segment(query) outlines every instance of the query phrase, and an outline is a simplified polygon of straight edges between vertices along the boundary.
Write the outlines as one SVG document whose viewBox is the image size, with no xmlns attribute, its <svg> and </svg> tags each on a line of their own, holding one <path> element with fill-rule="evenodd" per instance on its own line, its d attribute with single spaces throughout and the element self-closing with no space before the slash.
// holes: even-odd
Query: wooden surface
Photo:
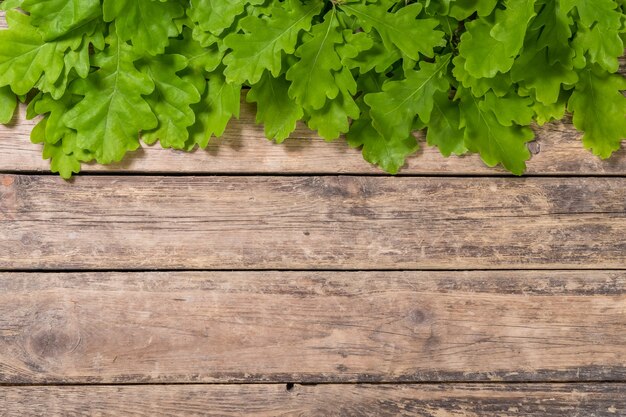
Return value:
<svg viewBox="0 0 626 417">
<path fill-rule="evenodd" d="M 284 385 L 262 385 L 112 386 L 85 387 L 81 386 L 59 387 L 10 387 L 0 391 L 0 403 L 4 404 L 6 415 L 29 417 L 33 416 L 90 415 L 104 416 L 149 417 L 165 414 L 173 416 L 229 416 L 250 415 L 263 417 L 286 416 L 353 416 L 372 415 L 380 417 L 408 416 L 415 417 L 483 417 L 487 416 L 510 417 L 613 417 L 626 415 L 626 406 L 622 396 L 626 389 L 625 384 L 518 384 L 398 385 L 324 385 L 310 386 L 296 385 L 288 391 Z"/>
<path fill-rule="evenodd" d="M 625 268 L 626 256 L 626 178 L 407 178 L 331 176 L 323 177 L 133 177 L 118 176 L 80 177 L 71 183 L 52 176 L 23 176 L 5 175 L 0 177 L 0 270 L 155 269 L 489 269 Z"/>
<path fill-rule="evenodd" d="M 176 272 L 164 273 L 0 274 L 0 383 L 85 383 L 284 382 L 547 381 L 623 380 L 626 376 L 626 271 L 372 272 L 273 272 Z"/>
<path fill-rule="evenodd" d="M 206 150 L 188 154 L 146 146 L 116 167 L 84 166 L 84 174 L 67 183 L 50 174 L 39 147 L 28 142 L 32 123 L 19 116 L 9 127 L 0 127 L 0 416 L 126 416 L 195 415 L 488 417 L 539 416 L 587 417 L 626 416 L 626 151 L 603 163 L 582 147 L 579 135 L 567 121 L 538 128 L 527 177 L 517 178 L 484 166 L 476 156 L 443 159 L 434 148 L 425 148 L 409 161 L 400 178 L 386 177 L 342 141 L 326 143 L 301 126 L 285 145 L 272 145 L 254 122 L 254 106 L 243 104 L 242 117 Z"/>
</svg>

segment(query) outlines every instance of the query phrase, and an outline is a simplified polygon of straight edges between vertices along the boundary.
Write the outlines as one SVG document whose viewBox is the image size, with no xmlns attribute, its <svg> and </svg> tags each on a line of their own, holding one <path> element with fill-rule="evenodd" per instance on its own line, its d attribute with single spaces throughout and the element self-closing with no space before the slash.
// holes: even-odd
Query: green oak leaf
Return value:
<svg viewBox="0 0 626 417">
<path fill-rule="evenodd" d="M 422 62 L 418 70 L 406 71 L 404 79 L 385 82 L 382 92 L 366 94 L 365 101 L 370 108 L 370 114 L 373 120 L 373 125 L 382 136 L 388 140 L 405 139 L 411 132 L 414 120 L 417 115 L 425 123 L 429 122 L 434 103 L 434 94 L 439 91 L 448 91 L 450 85 L 445 76 L 447 67 L 451 58 L 451 54 L 438 59 L 435 63 Z"/>
<path fill-rule="evenodd" d="M 414 3 L 402 8 L 394 13 L 387 12 L 383 7 L 374 7 L 365 3 L 357 4 L 347 3 L 339 6 L 343 11 L 357 18 L 365 31 L 369 32 L 374 28 L 379 35 L 386 49 L 391 50 L 397 47 L 406 57 L 418 61 L 420 53 L 430 58 L 434 57 L 434 48 L 445 46 L 444 32 L 436 29 L 440 24 L 436 19 L 428 18 L 417 18 L 424 6 L 420 3 Z"/>
<path fill-rule="evenodd" d="M 63 179 L 70 179 L 75 174 L 80 172 L 81 168 L 81 161 L 72 153 L 68 154 L 64 152 L 62 143 L 54 144 L 44 143 L 43 150 L 43 159 L 50 159 L 50 168 L 51 172 L 59 174 Z"/>
<path fill-rule="evenodd" d="M 10 30 L 0 30 L 0 86 L 11 85 L 13 91 L 19 95 L 27 94 L 42 78 L 51 84 L 55 83 L 62 73 L 64 66 L 64 53 L 68 46 L 53 42 L 45 42 L 42 36 L 32 24 L 31 18 L 14 10 L 9 10 L 6 15 Z"/>
<path fill-rule="evenodd" d="M 143 132 L 143 140 L 149 144 L 154 144 L 158 139 L 164 148 L 172 148 L 183 149 L 189 136 L 188 129 L 195 121 L 195 114 L 191 105 L 200 101 L 200 93 L 191 81 L 180 77 L 178 73 L 186 68 L 188 64 L 187 60 L 184 56 L 169 54 L 143 59 L 138 63 L 139 69 L 154 81 L 155 89 L 145 100 L 150 106 L 158 121 L 158 128 Z"/>
<path fill-rule="evenodd" d="M 433 16 L 440 16 L 438 15 L 447 16 L 450 12 L 450 7 L 451 3 L 454 3 L 454 0 L 430 0 L 426 5 L 425 9 L 427 14 Z"/>
<path fill-rule="evenodd" d="M 590 29 L 583 27 L 579 27 L 574 42 L 576 48 L 587 53 L 591 62 L 598 64 L 610 72 L 616 72 L 619 68 L 619 57 L 623 55 L 624 49 L 624 44 L 617 31 L 620 25 L 610 28 L 597 24 Z"/>
<path fill-rule="evenodd" d="M 482 17 L 490 15 L 496 6 L 499 0 L 454 0 L 450 6 L 449 14 L 458 20 L 465 20 L 473 14 L 476 13 Z"/>
<path fill-rule="evenodd" d="M 576 72 L 572 67 L 568 67 L 559 62 L 550 63 L 548 57 L 546 48 L 539 51 L 535 51 L 529 50 L 517 59 L 510 73 L 513 81 L 521 84 L 526 88 L 534 90 L 537 100 L 545 104 L 554 104 L 558 99 L 561 91 L 563 87 L 570 87 L 578 81 L 578 76 Z"/>
<path fill-rule="evenodd" d="M 221 137 L 224 133 L 228 123 L 233 116 L 239 119 L 241 98 L 241 84 L 227 83 L 222 72 L 219 70 L 209 75 L 208 89 L 203 95 L 199 103 L 192 107 L 196 115 L 196 123 L 189 128 L 190 138 L 187 145 L 187 150 L 196 145 L 205 148 L 213 136 L 217 137 Z"/>
<path fill-rule="evenodd" d="M 507 2 L 507 9 L 496 11 L 493 23 L 486 19 L 479 19 L 466 24 L 467 31 L 461 37 L 459 48 L 459 53 L 465 60 L 465 70 L 475 78 L 492 78 L 499 72 L 504 73 L 510 70 L 516 57 L 519 53 L 523 45 L 529 21 L 536 15 L 534 7 L 536 0 L 517 0 Z"/>
<path fill-rule="evenodd" d="M 536 99 L 533 105 L 533 109 L 535 113 L 535 121 L 540 126 L 552 121 L 561 119 L 565 116 L 566 106 L 569 97 L 567 93 L 562 93 L 559 98 L 558 101 L 552 104 L 544 104 L 537 100 Z"/>
<path fill-rule="evenodd" d="M 461 83 L 463 87 L 470 89 L 475 96 L 479 97 L 483 96 L 489 91 L 493 91 L 496 95 L 501 96 L 505 95 L 510 90 L 513 83 L 511 79 L 511 73 L 497 73 L 494 77 L 488 78 L 475 78 L 465 70 L 465 59 L 461 56 L 456 56 L 453 60 L 453 68 L 452 73 L 457 81 Z"/>
<path fill-rule="evenodd" d="M 620 148 L 621 141 L 626 138 L 626 99 L 620 91 L 626 90 L 626 79 L 619 75 L 606 74 L 597 66 L 592 66 L 580 71 L 580 80 L 569 99 L 568 110 L 573 113 L 573 122 L 576 128 L 584 132 L 583 143 L 586 148 L 592 150 L 594 154 L 603 158 L 607 158 Z"/>
<path fill-rule="evenodd" d="M 360 74 L 364 75 L 373 70 L 378 73 L 382 73 L 386 71 L 396 62 L 401 59 L 401 52 L 396 48 L 389 49 L 384 46 L 379 36 L 375 32 L 369 33 L 361 32 L 347 36 L 344 35 L 346 42 L 339 50 L 343 65 L 351 69 L 357 68 Z"/>
<path fill-rule="evenodd" d="M 375 43 L 374 39 L 370 34 L 363 32 L 354 32 L 350 30 L 343 30 L 344 43 L 338 46 L 337 51 L 345 68 L 352 70 L 352 69 L 362 67 L 364 63 L 356 59 L 359 55 L 372 49 Z"/>
<path fill-rule="evenodd" d="M 59 78 L 55 81 L 47 77 L 42 77 L 35 87 L 40 90 L 51 94 L 54 99 L 60 99 L 65 93 L 70 83 L 77 78 L 86 78 L 91 70 L 90 54 L 90 50 L 92 46 L 92 41 L 97 42 L 101 40 L 84 35 L 75 48 L 67 49 L 63 58 L 64 66 Z"/>
<path fill-rule="evenodd" d="M 139 53 L 144 51 L 150 55 L 162 54 L 169 41 L 169 37 L 178 35 L 178 31 L 173 19 L 183 16 L 185 12 L 181 4 L 176 1 L 132 0 L 103 0 L 103 15 L 106 22 L 115 21 L 115 28 L 120 41 L 132 41 L 134 50 Z"/>
<path fill-rule="evenodd" d="M 524 54 L 526 53 L 526 49 L 529 48 L 533 51 L 540 51 L 546 54 L 545 59 L 551 66 L 558 62 L 566 68 L 571 69 L 573 65 L 573 59 L 575 51 L 570 44 L 570 39 L 572 36 L 572 30 L 573 20 L 568 14 L 560 5 L 559 1 L 548 1 L 542 5 L 536 17 L 529 26 L 526 37 Z"/>
<path fill-rule="evenodd" d="M 192 37 L 192 31 L 188 28 L 184 28 L 180 37 L 171 40 L 170 45 L 166 49 L 166 53 L 170 54 L 181 55 L 185 57 L 187 64 L 186 68 L 179 72 L 181 78 L 188 80 L 193 84 L 198 92 L 202 95 L 206 89 L 207 83 L 206 77 L 219 66 L 223 55 L 215 48 L 205 48 L 196 40 Z"/>
<path fill-rule="evenodd" d="M 514 93 L 510 93 L 502 97 L 497 97 L 494 93 L 490 92 L 485 95 L 484 100 L 481 104 L 483 109 L 491 110 L 496 117 L 499 123 L 504 126 L 523 125 L 530 125 L 534 116 L 534 111 L 532 107 L 534 100 L 529 97 L 522 97 Z"/>
<path fill-rule="evenodd" d="M 76 140 L 76 132 L 64 125 L 61 119 L 66 111 L 78 100 L 70 94 L 64 96 L 59 100 L 54 100 L 49 94 L 39 94 L 29 105 L 27 116 L 31 118 L 38 114 L 44 116 L 31 131 L 31 142 L 36 143 L 43 143 L 43 159 L 50 159 L 51 171 L 59 174 L 63 179 L 69 179 L 75 173 L 80 172 L 81 162 L 89 162 L 94 158 L 89 152 L 79 147 Z"/>
<path fill-rule="evenodd" d="M 0 45 L 0 68 L 6 68 L 5 74 L 0 75 L 0 83 L 10 84 L 14 91 L 19 91 L 21 96 L 34 87 L 44 92 L 51 93 L 54 98 L 58 99 L 64 95 L 68 85 L 77 77 L 85 78 L 91 69 L 90 60 L 90 49 L 98 50 L 104 48 L 104 39 L 101 31 L 102 27 L 99 21 L 93 19 L 66 33 L 58 39 L 47 41 L 40 35 L 42 31 L 31 26 L 34 17 L 10 13 L 9 21 L 14 29 L 0 32 L 0 41 L 6 40 L 12 42 L 5 45 Z"/>
<path fill-rule="evenodd" d="M 479 153 L 483 161 L 490 167 L 501 164 L 508 170 L 520 176 L 526 169 L 525 161 L 529 159 L 530 155 L 526 143 L 532 140 L 534 135 L 531 129 L 515 125 L 511 126 L 505 126 L 501 124 L 492 109 L 481 100 L 475 97 L 466 89 L 462 89 L 457 92 L 457 97 L 460 101 L 461 117 L 461 127 L 464 128 L 465 144 L 470 151 Z"/>
<path fill-rule="evenodd" d="M 51 172 L 58 173 L 63 179 L 70 179 L 72 175 L 80 172 L 82 162 L 87 162 L 92 159 L 90 154 L 79 149 L 74 149 L 74 145 L 76 141 L 76 136 L 75 132 L 71 132 L 64 137 L 62 141 L 52 144 L 45 142 L 43 148 L 43 159 L 50 159 Z"/>
<path fill-rule="evenodd" d="M 10 88 L 11 87 L 6 86 L 4 87 L 0 87 L 0 124 L 5 124 L 9 123 L 12 119 L 16 109 L 17 105 L 17 98 Z"/>
<path fill-rule="evenodd" d="M 357 90 L 357 84 L 350 70 L 344 68 L 335 75 L 336 82 L 339 89 L 339 93 L 335 98 L 328 100 L 322 108 L 316 109 L 305 107 L 305 112 L 308 117 L 307 124 L 311 129 L 316 130 L 321 137 L 328 141 L 336 140 L 342 134 L 348 132 L 351 120 L 357 120 L 360 116 L 360 109 L 353 97 Z"/>
<path fill-rule="evenodd" d="M 24 10 L 28 11 L 31 17 L 32 25 L 38 28 L 44 40 L 48 41 L 56 39 L 98 18 L 102 15 L 102 8 L 99 0 L 24 0 L 21 6 Z"/>
<path fill-rule="evenodd" d="M 115 33 L 111 33 L 108 39 L 108 48 L 94 56 L 94 63 L 99 69 L 89 74 L 87 78 L 73 83 L 71 91 L 85 97 L 65 115 L 63 120 L 67 126 L 77 131 L 77 142 L 79 146 L 92 152 L 99 163 L 108 163 L 120 161 L 126 153 L 139 147 L 139 132 L 156 128 L 158 124 L 157 119 L 143 96 L 149 95 L 154 89 L 154 84 L 149 77 L 137 70 L 134 64 L 137 58 L 132 47 L 124 42 L 119 41 Z"/>
<path fill-rule="evenodd" d="M 578 12 L 579 20 L 577 24 L 578 29 L 574 41 L 576 48 L 587 54 L 591 62 L 598 64 L 610 72 L 616 72 L 619 67 L 618 58 L 624 53 L 624 45 L 619 33 L 624 17 L 624 13 L 613 0 L 561 0 L 561 7 L 566 12 L 570 12 L 574 9 Z"/>
<path fill-rule="evenodd" d="M 333 73 L 342 69 L 341 59 L 336 50 L 336 45 L 343 43 L 343 37 L 339 27 L 339 22 L 336 16 L 336 9 L 333 9 L 326 14 L 323 22 L 313 26 L 310 35 L 296 51 L 296 56 L 301 59 L 286 72 L 286 79 L 292 82 L 289 92 L 290 97 L 294 99 L 297 103 L 313 110 L 321 109 L 328 99 L 333 99 L 340 93 Z"/>
<path fill-rule="evenodd" d="M 80 97 L 72 94 L 66 94 L 59 99 L 55 99 L 49 94 L 41 94 L 29 104 L 27 115 L 31 120 L 36 115 L 45 115 L 46 119 L 44 136 L 46 143 L 55 144 L 64 138 L 68 133 L 72 131 L 65 123 L 63 119 L 65 115 L 74 105 L 80 101 Z"/>
<path fill-rule="evenodd" d="M 16 8 L 21 8 L 22 4 L 24 0 L 5 0 L 2 2 L 0 2 L 0 10 L 8 10 Z"/>
<path fill-rule="evenodd" d="M 359 118 L 360 110 L 350 95 L 340 91 L 339 95 L 335 98 L 329 101 L 320 109 L 311 109 L 307 110 L 309 118 L 307 124 L 310 129 L 316 130 L 321 137 L 328 141 L 336 140 L 340 135 L 349 131 L 350 127 L 350 120 Z"/>
<path fill-rule="evenodd" d="M 468 151 L 465 145 L 464 132 L 460 127 L 460 111 L 458 103 L 449 99 L 447 92 L 437 92 L 434 96 L 434 104 L 429 123 L 426 137 L 428 145 L 438 147 L 442 155 L 447 157 L 453 154 L 458 155 L 462 155 Z"/>
<path fill-rule="evenodd" d="M 560 5 L 564 12 L 569 13 L 575 8 L 576 8 L 582 24 L 587 27 L 591 27 L 594 23 L 598 23 L 608 26 L 612 24 L 616 14 L 619 16 L 618 5 L 614 0 L 560 0 Z"/>
<path fill-rule="evenodd" d="M 296 122 L 303 117 L 303 109 L 294 100 L 289 97 L 288 90 L 290 85 L 283 76 L 276 78 L 273 77 L 266 71 L 257 84 L 253 84 L 247 95 L 247 101 L 252 102 L 257 104 L 257 114 L 256 119 L 257 123 L 263 123 L 265 127 L 265 134 L 268 139 L 274 139 L 278 143 L 283 142 L 296 129 Z"/>
<path fill-rule="evenodd" d="M 371 119 L 367 118 L 361 118 L 353 123 L 346 137 L 349 145 L 354 148 L 358 148 L 362 147 L 362 154 L 365 160 L 378 166 L 390 174 L 397 174 L 400 168 L 405 165 L 407 157 L 415 153 L 419 147 L 415 138 L 411 135 L 401 139 L 387 140 L 380 135 L 376 129 L 372 126 Z"/>
<path fill-rule="evenodd" d="M 243 83 L 247 81 L 251 84 L 257 84 L 266 69 L 276 78 L 281 73 L 282 63 L 282 53 L 293 54 L 299 38 L 299 34 L 310 29 L 313 17 L 318 14 L 322 4 L 317 2 L 302 3 L 298 0 L 293 0 L 278 4 L 271 11 L 271 19 L 258 16 L 247 16 L 241 20 L 240 25 L 244 33 L 234 33 L 227 36 L 224 40 L 225 45 L 233 51 L 226 56 L 224 62 L 226 66 L 225 73 L 228 82 Z"/>
<path fill-rule="evenodd" d="M 263 0 L 190 0 L 191 7 L 186 11 L 194 22 L 198 23 L 200 27 L 203 31 L 212 33 L 219 36 L 223 31 L 231 26 L 237 17 L 243 13 L 246 5 L 251 4 L 258 5 L 263 3 Z"/>
</svg>

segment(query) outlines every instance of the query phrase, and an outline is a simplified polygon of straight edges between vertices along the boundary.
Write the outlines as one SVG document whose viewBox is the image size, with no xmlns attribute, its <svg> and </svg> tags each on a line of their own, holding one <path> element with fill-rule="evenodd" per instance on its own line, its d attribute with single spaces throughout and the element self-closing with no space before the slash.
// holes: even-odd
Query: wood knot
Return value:
<svg viewBox="0 0 626 417">
<path fill-rule="evenodd" d="M 532 155 L 536 155 L 540 153 L 541 149 L 540 143 L 538 141 L 528 142 L 528 148 Z"/>
<path fill-rule="evenodd" d="M 409 312 L 408 317 L 409 321 L 415 324 L 423 324 L 426 319 L 426 315 L 422 310 L 416 309 L 414 309 Z"/>
<path fill-rule="evenodd" d="M 54 329 L 41 331 L 31 336 L 30 341 L 30 349 L 32 353 L 42 358 L 53 358 L 62 356 L 73 351 L 77 344 L 77 342 L 73 336 L 68 333 Z"/>
<path fill-rule="evenodd" d="M 25 233 L 21 236 L 20 241 L 24 246 L 28 246 L 33 244 L 34 240 L 34 238 L 32 234 L 30 233 Z"/>
<path fill-rule="evenodd" d="M 23 335 L 25 340 L 25 346 L 32 357 L 48 360 L 65 356 L 71 354 L 77 349 L 81 342 L 79 327 L 71 311 L 55 310 L 36 314 L 32 319 L 32 325 L 28 327 Z"/>
<path fill-rule="evenodd" d="M 366 207 L 360 206 L 354 206 L 349 209 L 350 216 L 351 215 L 355 217 L 361 217 L 367 219 L 374 219 L 376 215 L 376 212 Z"/>
</svg>

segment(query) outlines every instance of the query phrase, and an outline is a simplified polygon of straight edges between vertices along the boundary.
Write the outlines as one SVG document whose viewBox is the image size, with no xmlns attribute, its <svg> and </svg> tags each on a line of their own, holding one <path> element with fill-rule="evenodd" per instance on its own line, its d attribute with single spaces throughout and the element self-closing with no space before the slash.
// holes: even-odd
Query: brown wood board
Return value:
<svg viewBox="0 0 626 417">
<path fill-rule="evenodd" d="M 0 274 L 0 382 L 12 384 L 97 383 L 286 382 L 546 381 L 624 381 L 626 376 L 626 271 L 334 272 L 267 272 L 215 272 Z"/>
<path fill-rule="evenodd" d="M 115 176 L 81 177 L 70 183 L 53 176 L 28 176 L 0 175 L 0 270 L 30 270 L 261 269 L 560 269 L 623 269 L 626 264 L 626 178 L 407 178 L 334 176 L 322 177 L 165 177 Z"/>
<path fill-rule="evenodd" d="M 180 416 L 232 416 L 251 415 L 263 417 L 286 416 L 362 416 L 369 415 L 381 417 L 403 416 L 420 417 L 593 417 L 614 417 L 626 414 L 626 408 L 623 396 L 626 388 L 625 384 L 514 384 L 404 385 L 326 385 L 309 386 L 297 385 L 287 391 L 284 385 L 261 385 L 121 386 L 11 387 L 0 390 L 0 407 L 7 415 L 27 417 L 35 416 L 50 417 L 73 415 L 123 416 L 127 417 Z"/>
</svg>

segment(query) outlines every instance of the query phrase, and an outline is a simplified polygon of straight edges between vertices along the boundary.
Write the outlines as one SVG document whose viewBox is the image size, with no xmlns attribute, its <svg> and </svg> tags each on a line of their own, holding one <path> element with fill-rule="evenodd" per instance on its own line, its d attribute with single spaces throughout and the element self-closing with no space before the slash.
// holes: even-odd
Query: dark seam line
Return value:
<svg viewBox="0 0 626 417">
<path fill-rule="evenodd" d="M 320 173 L 312 172 L 278 172 L 274 173 L 264 172 L 214 172 L 171 172 L 149 171 L 115 172 L 96 172 L 75 173 L 74 177 L 158 177 L 277 177 L 369 177 L 392 178 L 495 178 L 522 179 L 547 178 L 626 178 L 626 174 L 589 173 L 579 174 L 527 174 L 520 176 L 503 173 L 465 173 L 438 173 L 404 174 L 400 173 L 394 176 L 383 173 L 343 173 L 339 172 L 335 173 L 324 172 Z M 55 173 L 39 171 L 0 170 L 0 175 L 16 175 L 50 177 L 59 177 Z"/>
<path fill-rule="evenodd" d="M 165 268 L 161 269 L 157 268 L 140 268 L 134 269 L 116 268 L 94 269 L 87 268 L 83 269 L 54 269 L 0 268 L 0 273 L 51 273 L 148 273 L 153 272 L 157 273 L 190 272 L 251 272 L 307 272 L 311 273 L 322 272 L 534 272 L 532 271 L 573 272 L 579 271 L 584 272 L 594 271 L 603 272 L 609 272 L 613 271 L 617 272 L 626 271 L 626 268 L 600 268 L 596 267 L 572 268 L 555 268 L 548 267 L 544 268 L 532 268 L 522 269 L 518 268 L 470 269 L 465 268 L 461 269 L 450 268 L 446 269 L 384 269 L 379 268 L 373 269 L 362 268 L 348 269 L 318 268 L 320 269 L 300 268 L 283 269 L 279 268 L 253 269 L 223 268 Z"/>
<path fill-rule="evenodd" d="M 626 380 L 603 379 L 594 379 L 592 380 L 525 380 L 506 381 L 470 380 L 466 381 L 460 380 L 434 381 L 410 381 L 406 380 L 396 381 L 369 382 L 347 381 L 300 382 L 296 380 L 267 381 L 227 382 L 142 382 L 100 383 L 65 383 L 61 382 L 41 383 L 0 383 L 0 388 L 5 387 L 107 387 L 132 386 L 225 386 L 230 385 L 234 386 L 249 385 L 281 385 L 291 383 L 304 386 L 327 385 L 419 385 L 423 386 L 428 385 L 434 386 L 441 385 L 535 385 L 554 385 L 613 384 L 615 385 L 626 384 Z"/>
</svg>

